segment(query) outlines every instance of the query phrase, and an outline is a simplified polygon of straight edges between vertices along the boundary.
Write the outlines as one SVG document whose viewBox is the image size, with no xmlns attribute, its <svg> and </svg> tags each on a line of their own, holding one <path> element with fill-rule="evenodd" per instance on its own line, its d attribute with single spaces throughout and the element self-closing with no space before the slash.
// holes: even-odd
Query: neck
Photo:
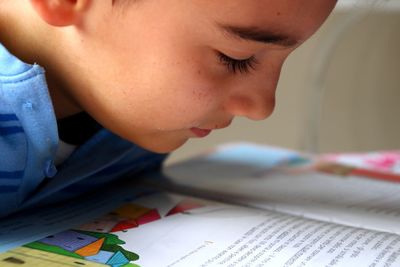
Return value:
<svg viewBox="0 0 400 267">
<path fill-rule="evenodd" d="M 14 55 L 26 63 L 32 64 L 36 63 L 43 67 L 46 71 L 46 78 L 50 94 L 53 104 L 56 116 L 58 118 L 68 117 L 81 111 L 81 109 L 72 96 L 69 94 L 71 86 L 77 86 L 68 81 L 71 74 L 66 67 L 68 61 L 67 56 L 61 51 L 69 51 L 63 48 L 64 45 L 60 42 L 62 39 L 59 33 L 59 29 L 45 23 L 36 13 L 32 8 L 29 1 L 3 1 L 0 5 L 0 42 Z"/>
</svg>

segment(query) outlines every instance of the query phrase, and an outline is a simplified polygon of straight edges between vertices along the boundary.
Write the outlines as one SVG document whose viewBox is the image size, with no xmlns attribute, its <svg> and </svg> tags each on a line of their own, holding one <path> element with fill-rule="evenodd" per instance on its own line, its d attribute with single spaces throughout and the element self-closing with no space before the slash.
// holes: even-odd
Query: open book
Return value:
<svg viewBox="0 0 400 267">
<path fill-rule="evenodd" d="M 35 241 L 0 254 L 0 266 L 192 266 L 400 266 L 400 183 L 362 177 L 337 175 L 321 171 L 310 158 L 292 151 L 246 144 L 224 146 L 209 153 L 166 168 L 163 175 L 149 175 L 141 180 L 141 186 L 125 184 L 112 201 L 103 201 L 101 206 L 111 207 L 110 203 L 117 207 L 104 215 L 92 214 L 96 219 L 78 223 L 76 213 L 69 217 L 65 215 L 69 210 L 64 210 L 64 221 L 70 217 L 75 219 L 72 229 L 46 235 Z M 93 212 L 97 207 L 93 202 L 90 207 Z"/>
</svg>

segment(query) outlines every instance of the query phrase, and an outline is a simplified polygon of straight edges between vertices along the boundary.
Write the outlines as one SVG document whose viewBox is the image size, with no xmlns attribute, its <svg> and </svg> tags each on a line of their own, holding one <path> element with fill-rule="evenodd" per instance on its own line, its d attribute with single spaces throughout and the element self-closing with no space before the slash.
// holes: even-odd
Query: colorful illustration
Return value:
<svg viewBox="0 0 400 267">
<path fill-rule="evenodd" d="M 329 154 L 323 155 L 319 158 L 324 161 L 334 162 L 355 167 L 363 168 L 371 170 L 383 172 L 385 173 L 400 174 L 400 151 L 381 151 L 379 152 L 357 153 L 349 153 Z"/>
<path fill-rule="evenodd" d="M 117 232 L 126 231 L 154 221 L 162 219 L 162 217 L 156 208 L 149 208 L 132 203 L 126 203 L 117 209 L 92 222 L 80 226 L 75 229 L 69 230 L 48 236 L 40 240 L 9 251 L 0 255 L 0 265 L 3 266 L 108 266 L 117 267 L 140 267 L 132 262 L 139 260 L 139 255 L 133 252 L 127 250 L 120 246 L 126 243 L 118 237 Z M 189 210 L 196 209 L 206 205 L 200 201 L 187 198 L 180 201 L 167 212 L 164 217 L 170 216 L 181 213 L 187 214 Z"/>
<path fill-rule="evenodd" d="M 110 213 L 90 223 L 82 225 L 77 229 L 81 230 L 99 232 L 107 233 L 112 232 L 125 231 L 153 221 L 161 219 L 161 217 L 157 210 L 130 203 L 127 203 Z"/>
<path fill-rule="evenodd" d="M 25 266 L 55 267 L 62 266 L 75 266 L 98 267 L 103 267 L 108 265 L 101 264 L 96 262 L 93 262 L 78 258 L 55 253 L 42 250 L 33 249 L 26 247 L 19 247 L 1 254 L 0 255 L 0 266 L 8 267 Z M 124 266 L 129 267 L 138 266 L 133 264 Z"/>
<path fill-rule="evenodd" d="M 328 173 L 345 176 L 352 175 L 384 180 L 400 183 L 400 151 L 388 151 L 384 152 L 356 153 L 333 154 L 321 155 L 315 167 L 316 170 Z"/>
<path fill-rule="evenodd" d="M 116 267 L 127 266 L 135 266 L 127 264 L 138 259 L 139 255 L 124 249 L 119 245 L 126 243 L 113 234 L 91 232 L 76 230 L 69 230 L 53 235 L 52 235 L 38 241 L 27 244 L 23 247 L 75 258 L 80 260 L 79 262 L 87 264 L 87 261 Z"/>
</svg>

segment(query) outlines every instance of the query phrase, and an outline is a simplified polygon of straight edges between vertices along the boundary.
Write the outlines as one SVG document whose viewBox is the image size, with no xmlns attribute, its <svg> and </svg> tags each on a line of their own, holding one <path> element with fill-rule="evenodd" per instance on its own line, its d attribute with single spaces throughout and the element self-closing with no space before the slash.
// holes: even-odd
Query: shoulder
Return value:
<svg viewBox="0 0 400 267">
<path fill-rule="evenodd" d="M 29 194 L 33 192 L 43 179 L 48 161 L 54 157 L 57 146 L 58 138 L 56 120 L 43 69 L 37 65 L 26 64 L 10 53 L 5 47 L 0 44 L 0 184 L 9 184 L 5 187 L 0 186 L 0 201 L 6 196 L 10 196 L 16 204 L 22 202 Z M 11 203 L 11 199 L 7 202 Z"/>
</svg>

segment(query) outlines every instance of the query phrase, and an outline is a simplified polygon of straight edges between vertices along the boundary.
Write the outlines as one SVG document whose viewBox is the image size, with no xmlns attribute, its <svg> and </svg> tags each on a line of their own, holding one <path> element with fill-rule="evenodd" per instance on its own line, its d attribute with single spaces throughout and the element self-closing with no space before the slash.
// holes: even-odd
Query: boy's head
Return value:
<svg viewBox="0 0 400 267">
<path fill-rule="evenodd" d="M 274 107 L 276 86 L 283 62 L 290 53 L 316 31 L 334 7 L 336 0 L 135 0 L 47 0 L 9 1 L 9 14 L 18 9 L 21 15 L 10 15 L 17 31 L 23 32 L 22 38 L 33 50 L 24 51 L 21 45 L 14 45 L 16 53 L 20 51 L 21 57 L 41 64 L 47 71 L 49 87 L 57 115 L 62 118 L 84 109 L 101 124 L 115 133 L 143 147 L 154 151 L 165 152 L 173 150 L 192 137 L 204 136 L 211 130 L 227 127 L 235 116 L 244 116 L 256 120 L 264 119 L 270 115 Z"/>
</svg>

